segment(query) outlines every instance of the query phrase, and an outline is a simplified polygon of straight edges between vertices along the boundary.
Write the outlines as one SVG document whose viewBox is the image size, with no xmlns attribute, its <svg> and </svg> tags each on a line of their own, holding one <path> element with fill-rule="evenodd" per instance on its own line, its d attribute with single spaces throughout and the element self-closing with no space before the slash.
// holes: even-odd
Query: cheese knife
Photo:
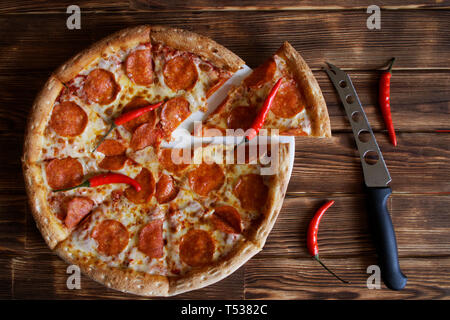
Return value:
<svg viewBox="0 0 450 320">
<path fill-rule="evenodd" d="M 387 208 L 387 201 L 392 191 L 388 185 L 391 180 L 390 175 L 374 135 L 357 94 L 350 78 L 346 73 L 328 62 L 328 66 L 325 70 L 337 91 L 344 107 L 352 129 L 360 156 L 364 176 L 364 180 L 368 197 L 368 204 L 369 226 L 372 232 L 378 257 L 379 266 L 381 270 L 381 275 L 386 286 L 393 290 L 400 290 L 404 288 L 408 279 L 402 272 L 399 265 L 396 238 L 391 218 Z"/>
</svg>

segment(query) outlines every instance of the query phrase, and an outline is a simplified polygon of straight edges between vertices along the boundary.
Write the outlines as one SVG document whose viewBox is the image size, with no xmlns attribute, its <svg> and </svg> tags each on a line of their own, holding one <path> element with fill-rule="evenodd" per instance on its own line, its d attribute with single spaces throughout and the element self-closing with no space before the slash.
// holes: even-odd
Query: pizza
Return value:
<svg viewBox="0 0 450 320">
<path fill-rule="evenodd" d="M 290 145 L 286 143 L 261 143 L 256 140 L 246 145 L 222 144 L 205 140 L 201 143 L 175 147 L 164 147 L 164 142 L 173 141 L 172 133 L 194 113 L 208 111 L 207 100 L 218 90 L 244 65 L 244 61 L 227 49 L 208 38 L 188 31 L 159 26 L 140 26 L 123 30 L 100 41 L 71 59 L 52 74 L 35 100 L 29 119 L 22 161 L 27 192 L 35 221 L 48 246 L 68 263 L 78 265 L 84 274 L 113 289 L 145 296 L 170 296 L 200 288 L 218 281 L 229 275 L 262 249 L 280 211 L 290 176 Z M 241 85 L 232 89 L 216 112 L 204 119 L 204 125 L 221 129 L 235 128 L 232 112 L 243 106 L 258 108 L 258 103 L 244 104 L 237 98 L 245 87 L 245 101 L 261 100 L 279 76 L 284 78 L 278 110 L 268 119 L 267 126 L 281 130 L 283 134 L 329 136 L 329 120 L 320 90 L 308 67 L 292 47 L 286 44 L 287 51 L 279 50 L 272 60 L 276 65 L 258 67 Z M 290 106 L 294 86 L 300 106 Z M 297 59 L 297 69 L 290 67 L 290 59 Z"/>
<path fill-rule="evenodd" d="M 203 122 L 203 126 L 198 126 L 194 134 L 198 136 L 207 136 L 241 134 L 250 128 L 260 110 L 267 95 L 278 79 L 282 79 L 281 86 L 275 97 L 263 127 L 270 135 L 272 130 L 276 129 L 279 135 L 300 136 L 331 137 L 331 132 L 329 118 L 325 102 L 319 86 L 310 69 L 298 52 L 286 41 L 272 57 L 268 59 L 243 80 L 241 84 L 232 89 L 224 100 Z"/>
</svg>

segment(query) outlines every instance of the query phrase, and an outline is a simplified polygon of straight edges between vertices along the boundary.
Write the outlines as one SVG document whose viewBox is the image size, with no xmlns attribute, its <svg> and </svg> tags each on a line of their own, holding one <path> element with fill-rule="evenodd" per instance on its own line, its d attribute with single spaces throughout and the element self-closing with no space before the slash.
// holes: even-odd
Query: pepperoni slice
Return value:
<svg viewBox="0 0 450 320">
<path fill-rule="evenodd" d="M 194 87 L 196 83 L 198 78 L 198 74 L 197 69 L 192 59 L 186 56 L 177 56 L 166 63 L 164 67 L 163 73 L 165 82 L 168 87 L 175 91 L 180 90 L 190 90 Z"/>
<path fill-rule="evenodd" d="M 265 62 L 261 65 L 254 69 L 252 73 L 244 81 L 245 85 L 251 88 L 258 88 L 270 81 L 273 80 L 276 70 L 276 64 L 273 58 L 271 58 Z"/>
<path fill-rule="evenodd" d="M 70 158 L 58 159 L 54 159 L 49 162 L 46 166 L 46 172 L 47 182 L 49 186 L 53 189 L 63 189 L 73 187 L 81 183 L 83 178 L 83 168 L 79 161 L 75 159 L 68 157 Z"/>
<path fill-rule="evenodd" d="M 99 252 L 105 255 L 110 256 L 116 255 L 123 251 L 128 244 L 129 240 L 129 234 L 127 229 L 119 222 L 115 220 L 108 219 L 101 222 L 95 226 L 91 233 L 91 237 L 96 240 L 97 244 L 97 248 Z"/>
<path fill-rule="evenodd" d="M 153 195 L 155 190 L 155 181 L 151 172 L 147 168 L 143 168 L 139 174 L 134 179 L 140 184 L 142 189 L 138 193 L 132 186 L 128 187 L 125 191 L 125 195 L 127 199 L 134 203 L 139 204 L 145 203 L 149 201 Z"/>
<path fill-rule="evenodd" d="M 234 189 L 234 193 L 240 201 L 242 208 L 249 210 L 260 210 L 265 204 L 267 199 L 268 193 L 268 187 L 264 184 L 262 176 L 255 174 L 249 174 L 247 175 L 241 176 Z"/>
<path fill-rule="evenodd" d="M 163 105 L 161 112 L 161 124 L 166 136 L 169 136 L 173 130 L 174 130 L 187 118 L 188 118 L 191 113 L 189 106 L 189 102 L 185 99 L 181 97 L 177 97 L 169 100 Z"/>
<path fill-rule="evenodd" d="M 304 109 L 304 102 L 301 94 L 297 87 L 296 83 L 293 80 L 288 82 L 284 82 L 279 89 L 279 90 L 275 97 L 272 105 L 270 110 L 278 117 L 287 118 L 291 118 L 293 117 Z"/>
<path fill-rule="evenodd" d="M 100 163 L 98 165 L 101 169 L 114 171 L 122 169 L 125 165 L 125 164 L 128 159 L 129 158 L 125 155 L 117 155 L 113 156 L 108 156 L 104 157 Z"/>
<path fill-rule="evenodd" d="M 232 109 L 227 119 L 227 127 L 234 130 L 238 129 L 242 129 L 245 131 L 251 127 L 257 115 L 256 109 L 253 107 L 248 107 L 240 106 Z"/>
<path fill-rule="evenodd" d="M 94 203 L 91 199 L 83 197 L 74 197 L 68 202 L 67 207 L 67 213 L 65 219 L 65 224 L 68 228 L 72 228 L 76 226 L 87 214 L 89 214 L 93 207 Z"/>
<path fill-rule="evenodd" d="M 212 260 L 215 249 L 214 241 L 211 236 L 207 231 L 196 229 L 191 229 L 182 237 L 181 242 L 179 247 L 180 255 L 181 260 L 185 263 L 193 267 L 197 267 L 205 265 L 211 262 Z"/>
<path fill-rule="evenodd" d="M 49 125 L 58 135 L 66 137 L 72 137 L 80 135 L 85 129 L 87 125 L 88 121 L 88 117 L 85 111 L 79 106 L 75 102 L 69 101 L 64 101 L 54 107 L 50 121 Z"/>
<path fill-rule="evenodd" d="M 106 156 L 113 156 L 122 155 L 126 150 L 125 146 L 123 144 L 116 140 L 110 139 L 105 139 L 96 150 L 102 153 Z"/>
<path fill-rule="evenodd" d="M 162 175 L 156 185 L 156 194 L 155 194 L 157 201 L 161 204 L 169 202 L 173 200 L 177 195 L 179 191 L 179 188 L 175 185 L 175 181 L 172 176 L 166 175 Z"/>
<path fill-rule="evenodd" d="M 137 50 L 128 55 L 125 62 L 125 67 L 127 75 L 134 83 L 143 86 L 147 86 L 153 83 L 153 79 L 152 77 L 153 73 L 153 69 L 151 56 L 150 49 L 144 49 L 140 50 Z"/>
<path fill-rule="evenodd" d="M 97 103 L 101 105 L 105 105 L 109 104 L 114 101 L 119 91 L 119 87 L 116 82 L 113 74 L 106 70 L 98 68 L 91 71 L 86 78 L 84 83 L 83 90 L 86 96 L 89 101 Z"/>
<path fill-rule="evenodd" d="M 149 223 L 143 227 L 139 234 L 139 238 L 138 249 L 149 257 L 152 258 L 159 258 L 163 257 L 163 249 L 164 245 L 163 234 L 163 225 L 162 220 L 156 220 Z"/>
<path fill-rule="evenodd" d="M 157 113 L 156 109 L 151 111 L 147 112 L 140 116 L 127 122 L 122 125 L 124 128 L 130 132 L 134 132 L 136 128 L 145 123 L 149 123 L 154 126 L 157 121 Z M 135 97 L 123 108 L 122 113 L 128 112 L 140 108 L 150 105 L 148 101 L 141 97 Z"/>
<path fill-rule="evenodd" d="M 148 146 L 157 146 L 161 142 L 163 135 L 162 129 L 156 128 L 152 124 L 148 123 L 144 123 L 135 130 L 133 134 L 131 139 L 130 146 L 134 151 L 140 150 Z"/>
<path fill-rule="evenodd" d="M 223 206 L 215 208 L 213 215 L 211 217 L 212 221 L 216 227 L 218 229 L 226 233 L 237 234 L 242 233 L 241 221 L 241 217 L 238 211 L 234 207 L 228 206 Z"/>
<path fill-rule="evenodd" d="M 190 153 L 188 158 L 184 156 L 184 152 L 189 152 L 187 151 L 183 151 L 183 149 L 177 149 L 163 149 L 159 155 L 159 161 L 164 168 L 170 172 L 175 173 L 179 173 L 186 169 L 189 165 L 191 160 Z"/>
<path fill-rule="evenodd" d="M 218 164 L 214 163 L 211 164 L 203 163 L 196 168 L 188 173 L 188 179 L 190 187 L 198 194 L 202 196 L 207 196 L 211 191 L 219 189 L 225 181 L 225 175 L 223 170 Z"/>
</svg>

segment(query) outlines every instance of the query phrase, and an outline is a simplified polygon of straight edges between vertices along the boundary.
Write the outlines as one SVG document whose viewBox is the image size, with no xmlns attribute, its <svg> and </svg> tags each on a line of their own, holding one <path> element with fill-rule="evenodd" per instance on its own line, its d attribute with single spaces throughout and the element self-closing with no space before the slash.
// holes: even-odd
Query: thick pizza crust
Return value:
<svg viewBox="0 0 450 320">
<path fill-rule="evenodd" d="M 121 30 L 97 42 L 87 49 L 81 52 L 62 65 L 56 70 L 55 74 L 58 79 L 64 83 L 68 82 L 71 80 L 90 64 L 103 55 L 112 53 L 122 48 L 128 48 L 143 43 L 150 42 L 150 26 L 142 25 L 143 26 L 134 27 Z"/>
<path fill-rule="evenodd" d="M 144 272 L 140 272 L 130 269 L 124 269 L 116 267 L 112 267 L 98 262 L 98 259 L 79 259 L 70 254 L 66 249 L 67 239 L 66 241 L 59 243 L 55 250 L 59 257 L 60 257 L 69 264 L 74 264 L 78 265 L 83 273 L 94 280 L 113 289 L 128 293 L 145 296 L 169 296 L 169 282 L 166 276 L 148 274 Z"/>
<path fill-rule="evenodd" d="M 67 229 L 51 210 L 48 204 L 47 197 L 47 192 L 44 186 L 45 184 L 42 175 L 42 171 L 39 165 L 35 163 L 31 163 L 23 162 L 23 170 L 26 189 L 33 217 L 34 217 L 36 224 L 48 246 L 52 249 L 61 241 L 62 241 L 68 237 L 69 233 Z"/>
<path fill-rule="evenodd" d="M 202 288 L 225 278 L 236 270 L 262 249 L 251 242 L 245 241 L 237 248 L 230 252 L 226 258 L 217 262 L 213 265 L 198 269 L 194 269 L 182 277 L 169 277 L 169 295 L 171 296 L 180 294 L 189 291 Z"/>
<path fill-rule="evenodd" d="M 22 159 L 23 163 L 31 163 L 40 160 L 41 150 L 42 150 L 44 133 L 54 104 L 64 87 L 62 83 L 54 76 L 52 75 L 45 84 L 35 100 L 35 101 L 29 115 L 26 133 L 24 143 L 24 151 Z"/>
<path fill-rule="evenodd" d="M 152 43 L 159 43 L 176 49 L 193 53 L 210 62 L 217 67 L 235 72 L 241 68 L 245 62 L 235 54 L 221 45 L 209 38 L 186 30 L 179 29 L 162 26 L 151 26 L 151 30 L 150 35 Z"/>
<path fill-rule="evenodd" d="M 331 130 L 328 112 L 325 101 L 320 88 L 310 68 L 300 55 L 288 42 L 284 42 L 282 46 L 278 50 L 275 54 L 281 57 L 286 61 L 288 68 L 294 75 L 294 79 L 299 85 L 302 90 L 307 103 L 307 109 L 311 119 L 312 129 L 312 135 L 319 137 L 331 137 Z"/>
<path fill-rule="evenodd" d="M 289 144 L 279 144 L 279 161 L 278 174 L 268 177 L 270 186 L 267 200 L 260 223 L 248 232 L 248 239 L 254 243 L 259 248 L 263 248 L 267 238 L 275 223 L 282 206 L 285 195 L 290 178 L 289 171 Z"/>
</svg>

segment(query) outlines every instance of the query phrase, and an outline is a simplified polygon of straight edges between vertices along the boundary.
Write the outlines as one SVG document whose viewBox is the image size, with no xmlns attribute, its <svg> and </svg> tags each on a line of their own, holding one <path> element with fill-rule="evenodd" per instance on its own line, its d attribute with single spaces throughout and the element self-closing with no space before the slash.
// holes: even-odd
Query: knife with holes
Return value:
<svg viewBox="0 0 450 320">
<path fill-rule="evenodd" d="M 344 72 L 328 62 L 328 66 L 325 70 L 332 82 L 338 93 L 350 122 L 360 156 L 368 198 L 368 204 L 369 226 L 372 232 L 377 252 L 379 265 L 383 280 L 387 287 L 393 290 L 400 290 L 404 288 L 408 279 L 402 272 L 399 265 L 396 239 L 394 230 L 387 206 L 387 201 L 391 193 L 391 189 L 387 186 L 391 180 L 390 175 L 374 135 L 360 101 L 349 76 Z"/>
</svg>

